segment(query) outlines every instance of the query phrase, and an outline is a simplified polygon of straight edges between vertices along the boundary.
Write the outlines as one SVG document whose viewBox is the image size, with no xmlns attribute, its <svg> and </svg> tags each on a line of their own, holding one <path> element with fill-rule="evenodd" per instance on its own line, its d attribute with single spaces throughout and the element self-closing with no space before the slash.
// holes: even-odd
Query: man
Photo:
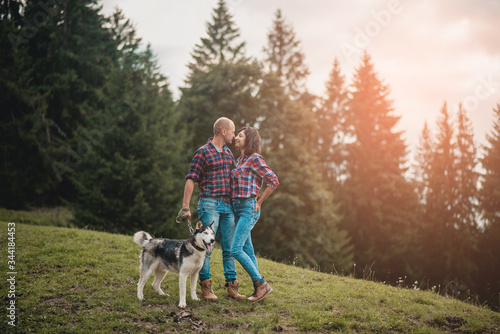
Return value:
<svg viewBox="0 0 500 334">
<path fill-rule="evenodd" d="M 214 221 L 214 231 L 219 234 L 222 251 L 224 272 L 228 297 L 245 300 L 246 296 L 240 294 L 238 290 L 239 285 L 236 279 L 236 268 L 234 256 L 229 252 L 235 228 L 235 220 L 231 204 L 231 186 L 230 177 L 231 171 L 234 167 L 234 158 L 230 149 L 226 146 L 232 142 L 235 136 L 235 125 L 231 120 L 225 117 L 220 117 L 214 124 L 213 129 L 214 137 L 209 139 L 208 143 L 198 149 L 195 153 L 191 162 L 189 173 L 187 174 L 182 207 L 180 214 L 191 218 L 190 203 L 196 181 L 201 190 L 197 209 L 201 220 L 204 225 L 209 225 Z M 218 300 L 217 296 L 213 294 L 210 269 L 210 259 L 211 253 L 207 252 L 203 266 L 199 273 L 202 295 L 205 300 Z"/>
</svg>

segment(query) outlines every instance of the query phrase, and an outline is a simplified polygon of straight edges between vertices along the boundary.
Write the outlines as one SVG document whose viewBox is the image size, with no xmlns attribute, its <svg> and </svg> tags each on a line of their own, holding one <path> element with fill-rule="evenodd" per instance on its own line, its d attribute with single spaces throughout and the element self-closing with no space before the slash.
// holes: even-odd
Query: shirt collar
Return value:
<svg viewBox="0 0 500 334">
<path fill-rule="evenodd" d="M 246 155 L 242 156 L 241 155 L 238 159 L 240 163 L 241 161 L 241 163 L 247 160 L 249 156 L 249 155 L 244 154 Z"/>
<path fill-rule="evenodd" d="M 210 137 L 208 140 L 208 144 L 212 146 L 212 147 L 219 153 L 223 152 L 221 151 L 212 143 L 213 137 Z M 225 144 L 223 147 L 223 150 L 229 150 L 229 149 Z"/>
</svg>

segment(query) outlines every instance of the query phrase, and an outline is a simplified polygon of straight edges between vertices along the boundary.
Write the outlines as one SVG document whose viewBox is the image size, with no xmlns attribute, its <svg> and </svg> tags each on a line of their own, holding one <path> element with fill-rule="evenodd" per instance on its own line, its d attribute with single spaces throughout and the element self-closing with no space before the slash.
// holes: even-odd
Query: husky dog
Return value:
<svg viewBox="0 0 500 334">
<path fill-rule="evenodd" d="M 139 300 L 143 300 L 143 288 L 150 276 L 154 273 L 154 281 L 152 285 L 155 291 L 161 295 L 165 295 L 160 286 L 168 271 L 179 275 L 179 294 L 180 296 L 179 307 L 184 308 L 186 305 L 186 282 L 189 275 L 191 276 L 191 296 L 192 300 L 199 300 L 196 294 L 196 286 L 199 272 L 203 265 L 205 258 L 206 252 L 212 252 L 215 239 L 213 228 L 214 222 L 209 226 L 203 225 L 201 221 L 198 221 L 195 231 L 188 240 L 175 240 L 154 238 L 148 233 L 141 231 L 134 234 L 134 242 L 143 248 L 140 257 L 140 279 L 138 284 L 137 295 Z"/>
</svg>

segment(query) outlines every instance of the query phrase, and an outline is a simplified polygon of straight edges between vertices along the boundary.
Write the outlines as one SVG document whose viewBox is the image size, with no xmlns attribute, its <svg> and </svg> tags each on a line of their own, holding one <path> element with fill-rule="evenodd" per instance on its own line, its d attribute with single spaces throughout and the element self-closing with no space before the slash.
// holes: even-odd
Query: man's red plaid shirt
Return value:
<svg viewBox="0 0 500 334">
<path fill-rule="evenodd" d="M 200 196 L 205 197 L 231 197 L 231 170 L 235 167 L 234 157 L 230 149 L 225 145 L 220 153 L 212 143 L 212 138 L 210 138 L 208 143 L 198 149 L 195 153 L 191 162 L 190 169 L 185 179 L 191 179 L 199 184 L 201 191 Z"/>
</svg>

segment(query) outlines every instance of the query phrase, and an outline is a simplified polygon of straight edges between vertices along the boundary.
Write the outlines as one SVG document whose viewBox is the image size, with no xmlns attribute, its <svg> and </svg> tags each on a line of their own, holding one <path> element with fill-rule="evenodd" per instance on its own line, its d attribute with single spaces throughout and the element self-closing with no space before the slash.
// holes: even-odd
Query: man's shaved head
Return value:
<svg viewBox="0 0 500 334">
<path fill-rule="evenodd" d="M 233 122 L 228 118 L 226 117 L 221 117 L 215 121 L 213 128 L 214 136 L 220 133 L 221 133 L 222 129 L 230 130 L 232 124 L 234 126 Z"/>
</svg>

